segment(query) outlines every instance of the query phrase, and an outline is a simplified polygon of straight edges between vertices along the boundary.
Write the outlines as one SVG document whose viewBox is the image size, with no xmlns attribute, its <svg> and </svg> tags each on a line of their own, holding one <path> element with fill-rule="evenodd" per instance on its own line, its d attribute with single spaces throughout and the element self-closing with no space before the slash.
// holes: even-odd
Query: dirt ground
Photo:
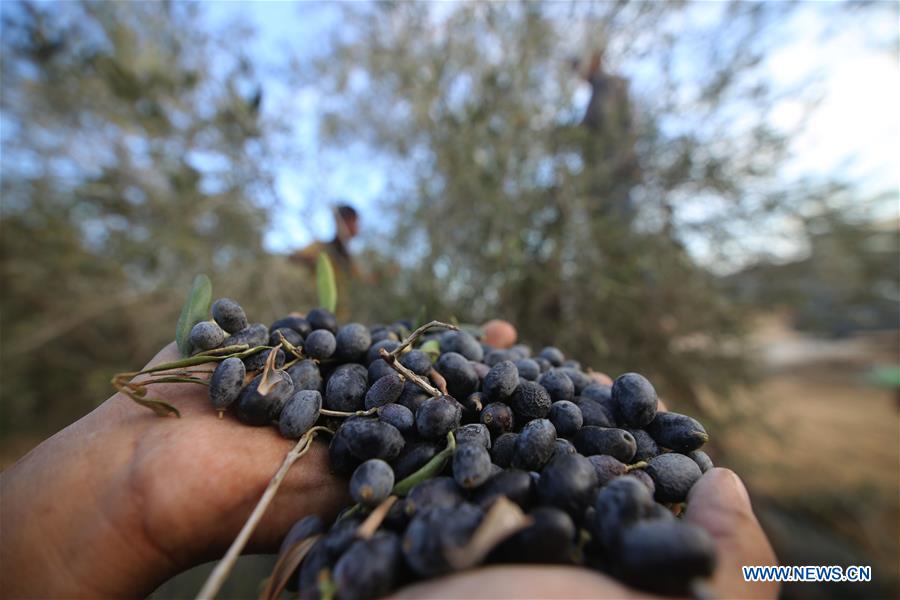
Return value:
<svg viewBox="0 0 900 600">
<path fill-rule="evenodd" d="M 764 321 L 756 333 L 763 360 L 764 380 L 756 387 L 738 392 L 733 400 L 731 420 L 716 437 L 716 462 L 733 468 L 745 478 L 757 510 L 783 565 L 872 565 L 873 581 L 867 584 L 793 584 L 785 587 L 784 596 L 794 598 L 831 597 L 900 597 L 900 438 L 900 405 L 895 392 L 875 387 L 868 376 L 874 365 L 898 364 L 898 332 L 867 334 L 846 340 L 830 341 L 800 335 L 785 328 L 779 320 Z"/>
</svg>

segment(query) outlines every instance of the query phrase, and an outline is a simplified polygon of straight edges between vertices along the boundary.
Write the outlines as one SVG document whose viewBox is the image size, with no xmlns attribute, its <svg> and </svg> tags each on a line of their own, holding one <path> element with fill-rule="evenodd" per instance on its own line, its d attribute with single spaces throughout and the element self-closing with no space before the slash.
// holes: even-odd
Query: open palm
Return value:
<svg viewBox="0 0 900 600">
<path fill-rule="evenodd" d="M 178 407 L 182 418 L 161 418 L 118 393 L 89 414 L 49 439 L 1 476 L 5 533 L 1 564 L 6 592 L 12 597 L 130 596 L 151 591 L 167 578 L 198 563 L 221 556 L 233 540 L 294 442 L 283 439 L 273 427 L 250 428 L 229 416 L 220 420 L 208 400 L 205 387 L 193 383 L 151 386 L 152 394 Z M 775 557 L 752 511 L 743 483 L 728 469 L 712 469 L 693 487 L 686 517 L 707 529 L 718 544 L 720 561 L 713 583 L 716 593 L 728 597 L 774 597 L 778 587 L 771 584 L 745 584 L 740 577 L 740 564 L 774 564 Z M 599 573 L 570 567 L 498 566 L 470 571 L 399 590 L 400 597 L 639 597 L 643 595 Z M 330 520 L 348 502 L 346 482 L 329 474 L 326 444 L 317 441 L 306 455 L 294 465 L 247 547 L 253 551 L 274 551 L 294 521 L 313 513 Z M 149 366 L 179 358 L 173 343 L 153 358 Z M 41 519 L 9 519 L 9 515 L 41 514 Z"/>
</svg>

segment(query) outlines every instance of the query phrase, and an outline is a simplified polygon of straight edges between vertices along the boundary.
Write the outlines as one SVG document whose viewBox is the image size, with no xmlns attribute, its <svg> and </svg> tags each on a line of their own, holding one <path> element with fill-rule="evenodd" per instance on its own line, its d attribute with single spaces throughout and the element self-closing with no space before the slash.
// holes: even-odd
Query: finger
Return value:
<svg viewBox="0 0 900 600">
<path fill-rule="evenodd" d="M 258 552 L 273 552 L 278 549 L 285 534 L 296 521 L 311 514 L 316 514 L 327 523 L 333 520 L 341 508 L 350 505 L 349 487 L 346 481 L 332 474 L 328 457 L 328 438 L 324 437 L 315 442 L 308 453 L 292 468 L 250 542 L 247 551 Z"/>
<path fill-rule="evenodd" d="M 606 576 L 587 569 L 562 566 L 505 565 L 487 567 L 439 578 L 404 588 L 396 592 L 391 598 L 442 599 L 463 598 L 467 599 L 488 598 L 494 599 L 515 598 L 565 599 L 589 598 L 650 598 L 640 592 L 628 588 Z"/>
<path fill-rule="evenodd" d="M 714 538 L 718 552 L 718 565 L 714 576 L 713 585 L 721 596 L 740 598 L 776 598 L 779 584 L 767 582 L 745 582 L 741 570 L 742 565 L 777 565 L 774 552 L 753 511 L 747 490 L 735 473 L 727 469 L 716 468 L 707 472 L 694 486 L 689 494 L 685 519 L 702 527 Z"/>
</svg>

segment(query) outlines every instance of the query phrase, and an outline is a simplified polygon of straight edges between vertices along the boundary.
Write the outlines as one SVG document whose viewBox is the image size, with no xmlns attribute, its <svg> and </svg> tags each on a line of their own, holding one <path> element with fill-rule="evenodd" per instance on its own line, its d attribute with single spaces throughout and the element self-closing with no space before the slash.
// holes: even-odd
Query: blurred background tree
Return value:
<svg viewBox="0 0 900 600">
<path fill-rule="evenodd" d="M 839 184 L 811 190 L 808 195 L 813 209 L 802 220 L 802 234 L 809 247 L 804 255 L 794 260 L 760 260 L 724 278 L 731 298 L 759 310 L 790 310 L 792 326 L 798 330 L 831 338 L 844 338 L 863 331 L 897 330 L 900 326 L 898 266 L 900 246 L 900 216 L 880 213 L 877 207 L 896 202 L 896 197 L 889 193 L 871 197 L 862 197 L 857 190 Z"/>
<path fill-rule="evenodd" d="M 896 98 L 896 87 L 860 56 L 887 55 L 896 76 L 897 35 L 877 26 L 898 21 L 897 2 L 808 3 L 579 1 L 479 3 L 2 3 L 0 214 L 0 449 L 7 463 L 108 396 L 110 375 L 140 365 L 172 337 L 179 306 L 195 273 L 209 273 L 216 294 L 239 298 L 253 320 L 264 321 L 314 303 L 310 274 L 284 258 L 313 238 L 328 239 L 332 204 L 346 199 L 360 209 L 362 234 L 350 246 L 366 276 L 340 292 L 342 313 L 367 323 L 428 315 L 474 323 L 497 316 L 511 320 L 532 347 L 554 343 L 587 366 L 613 374 L 635 369 L 649 374 L 673 407 L 708 414 L 714 459 L 741 472 L 778 552 L 786 564 L 874 564 L 878 581 L 870 585 L 802 584 L 785 594 L 896 596 L 896 531 L 899 524 L 896 411 L 892 395 L 865 382 L 875 364 L 897 365 L 900 234 L 896 190 L 886 196 L 840 169 L 810 180 L 788 170 L 819 96 L 840 95 L 845 104 L 823 121 L 822 145 L 872 158 L 881 146 L 868 146 L 861 125 L 897 123 L 873 98 Z M 842 95 L 816 78 L 850 69 L 863 92 Z M 256 46 L 253 24 L 263 38 L 281 30 L 291 44 Z M 248 574 L 236 596 L 253 594 L 266 566 Z M 160 591 L 160 598 L 195 594 L 197 582 Z M 818 22 L 826 35 L 815 48 L 807 34 Z M 868 54 L 842 55 L 851 46 L 864 39 Z M 795 77 L 798 64 L 812 65 L 811 78 Z M 821 157 L 806 140 L 806 164 Z"/>
<path fill-rule="evenodd" d="M 54 430 L 108 395 L 111 372 L 134 368 L 169 340 L 186 288 L 196 272 L 209 272 L 219 294 L 237 294 L 262 317 L 287 309 L 282 294 L 297 292 L 287 280 L 273 286 L 277 268 L 264 269 L 267 260 L 261 242 L 273 196 L 271 146 L 279 126 L 260 117 L 264 91 L 250 61 L 231 40 L 214 40 L 202 33 L 196 4 L 116 3 L 22 4 L 4 13 L 2 70 L 3 216 L 2 256 L 3 382 L 0 421 L 4 430 Z"/>
<path fill-rule="evenodd" d="M 793 211 L 801 196 L 778 188 L 777 168 L 785 157 L 788 134 L 769 125 L 768 113 L 783 91 L 772 90 L 764 72 L 769 30 L 792 9 L 784 3 L 732 3 L 712 11 L 716 19 L 687 39 L 679 18 L 683 3 L 592 3 L 461 3 L 435 10 L 427 4 L 401 3 L 345 6 L 343 25 L 317 67 L 305 75 L 330 95 L 320 118 L 326 142 L 342 148 L 362 143 L 374 154 L 390 157 L 392 176 L 386 199 L 398 236 L 391 244 L 380 244 L 381 260 L 403 265 L 381 317 L 427 306 L 430 313 L 475 322 L 500 315 L 516 323 L 523 338 L 537 346 L 554 343 L 593 367 L 613 373 L 638 369 L 650 372 L 666 394 L 691 403 L 700 384 L 721 392 L 748 376 L 741 306 L 729 300 L 710 264 L 726 269 L 749 257 L 741 237 L 763 220 Z M 650 72 L 651 87 L 631 91 L 628 72 L 639 68 Z M 688 248 L 700 234 L 709 247 L 703 263 Z M 687 44 L 699 63 L 685 64 L 683 53 Z"/>
</svg>

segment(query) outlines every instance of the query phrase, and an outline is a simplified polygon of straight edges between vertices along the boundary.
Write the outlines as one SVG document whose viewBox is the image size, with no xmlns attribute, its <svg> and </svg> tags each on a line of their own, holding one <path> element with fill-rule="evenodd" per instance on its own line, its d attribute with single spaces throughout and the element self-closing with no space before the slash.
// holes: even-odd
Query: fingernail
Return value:
<svg viewBox="0 0 900 600">
<path fill-rule="evenodd" d="M 696 494 L 706 494 L 713 490 L 715 495 L 714 500 L 719 501 L 729 497 L 732 503 L 740 504 L 748 510 L 752 510 L 749 494 L 741 479 L 732 471 L 726 468 L 716 467 L 703 475 L 694 486 L 689 494 L 688 501 L 690 506 L 691 498 Z"/>
<path fill-rule="evenodd" d="M 751 500 L 747 489 L 745 485 L 741 479 L 732 471 L 725 469 L 729 474 L 734 486 L 745 503 L 749 506 L 751 506 Z"/>
</svg>

